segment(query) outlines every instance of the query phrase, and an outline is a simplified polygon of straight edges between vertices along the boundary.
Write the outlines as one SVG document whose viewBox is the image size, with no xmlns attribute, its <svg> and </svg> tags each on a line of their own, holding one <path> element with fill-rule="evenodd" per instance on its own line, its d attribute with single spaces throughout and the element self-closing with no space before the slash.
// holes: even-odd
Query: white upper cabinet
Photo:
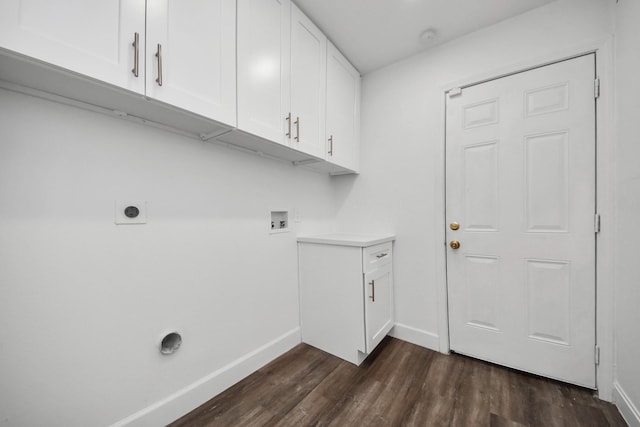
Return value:
<svg viewBox="0 0 640 427">
<path fill-rule="evenodd" d="M 268 140 L 282 144 L 320 158 L 324 158 L 324 138 L 326 67 L 326 37 L 299 9 L 288 0 L 238 0 L 238 129 Z"/>
<path fill-rule="evenodd" d="M 288 123 L 285 118 L 290 110 L 289 72 L 290 64 L 290 24 L 291 4 L 289 0 L 238 0 L 238 30 L 237 34 L 238 56 L 238 128 L 266 139 L 288 145 L 287 131 Z"/>
<path fill-rule="evenodd" d="M 337 49 L 333 44 L 328 43 L 327 52 L 326 138 L 327 142 L 327 160 L 336 164 L 355 171 L 358 169 L 359 135 L 359 113 L 361 78 L 358 72 Z"/>
<path fill-rule="evenodd" d="M 39 0 L 6 0 L 0 7 L 0 47 L 137 93 L 198 115 L 234 126 L 236 122 L 235 63 L 235 0 L 138 0 L 116 1 L 88 0 L 66 0 L 62 2 Z"/>
<path fill-rule="evenodd" d="M 112 1 L 94 0 L 66 0 L 62 2 L 46 0 L 3 0 L 0 11 L 0 47 L 124 88 L 140 93 L 144 93 L 144 78 L 145 0 Z M 135 60 L 136 50 L 134 43 L 137 34 L 138 44 L 138 61 Z M 132 73 L 137 62 L 137 77 Z"/>
<path fill-rule="evenodd" d="M 291 38 L 291 95 L 292 147 L 320 158 L 325 158 L 324 128 L 325 123 L 326 87 L 326 52 L 327 40 L 323 33 L 294 5 L 292 5 Z"/>
<path fill-rule="evenodd" d="M 3 0 L 0 4 L 0 85 L 10 84 L 46 98 L 56 96 L 76 106 L 83 106 L 148 124 L 166 126 L 202 140 L 215 139 L 259 154 L 278 158 L 319 171 L 337 174 L 357 172 L 360 82 L 358 73 L 327 39 L 325 35 L 289 0 Z"/>
<path fill-rule="evenodd" d="M 147 30 L 146 41 L 147 45 L 146 58 L 147 69 L 146 96 L 234 126 L 236 122 L 235 28 L 236 4 L 235 0 L 147 0 Z"/>
</svg>

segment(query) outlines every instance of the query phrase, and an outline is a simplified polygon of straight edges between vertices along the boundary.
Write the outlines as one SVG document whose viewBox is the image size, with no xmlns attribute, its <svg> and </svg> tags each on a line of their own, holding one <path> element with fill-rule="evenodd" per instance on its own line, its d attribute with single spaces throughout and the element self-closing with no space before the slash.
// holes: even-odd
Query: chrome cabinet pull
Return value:
<svg viewBox="0 0 640 427">
<path fill-rule="evenodd" d="M 157 51 L 155 55 L 158 59 L 158 76 L 156 80 L 159 86 L 163 86 L 162 71 L 162 49 L 161 44 L 157 44 Z"/>
<path fill-rule="evenodd" d="M 290 112 L 286 118 L 288 125 L 288 131 L 286 134 L 286 135 L 290 140 L 291 138 L 291 120 L 292 116 Z"/>
<path fill-rule="evenodd" d="M 328 153 L 331 157 L 333 154 L 333 137 L 332 134 L 328 140 L 330 149 L 329 147 L 329 149 Z"/>
<path fill-rule="evenodd" d="M 139 77 L 139 33 L 135 31 L 134 36 L 134 40 L 132 44 L 134 48 L 134 66 L 132 70 L 132 74 L 133 73 L 135 77 Z"/>
<path fill-rule="evenodd" d="M 296 121 L 294 123 L 296 126 L 296 135 L 294 139 L 299 142 L 300 140 L 300 131 L 299 129 L 300 121 L 299 117 L 296 117 Z"/>
<path fill-rule="evenodd" d="M 368 297 L 373 301 L 371 302 L 375 302 L 375 279 L 368 283 L 372 286 L 372 295 Z"/>
<path fill-rule="evenodd" d="M 380 259 L 385 257 L 388 256 L 388 253 L 381 253 L 383 254 L 376 255 L 376 258 Z"/>
</svg>

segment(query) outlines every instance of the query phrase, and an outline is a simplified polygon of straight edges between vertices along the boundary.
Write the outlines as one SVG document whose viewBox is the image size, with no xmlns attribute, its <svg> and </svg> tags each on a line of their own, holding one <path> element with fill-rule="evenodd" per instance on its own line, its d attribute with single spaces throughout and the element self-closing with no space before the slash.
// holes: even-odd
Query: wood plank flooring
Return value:
<svg viewBox="0 0 640 427">
<path fill-rule="evenodd" d="M 444 355 L 388 336 L 360 368 L 305 344 L 301 344 L 172 424 L 171 427 L 200 426 L 427 426 L 551 427 L 555 426 L 578 427 L 616 427 L 627 425 L 614 406 L 595 397 L 592 391 L 515 371 L 459 355 Z"/>
</svg>

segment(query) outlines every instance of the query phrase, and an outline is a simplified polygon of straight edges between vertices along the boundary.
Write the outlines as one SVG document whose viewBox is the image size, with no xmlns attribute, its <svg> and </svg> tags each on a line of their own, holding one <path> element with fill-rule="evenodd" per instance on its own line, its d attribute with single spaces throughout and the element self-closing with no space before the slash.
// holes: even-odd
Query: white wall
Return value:
<svg viewBox="0 0 640 427">
<path fill-rule="evenodd" d="M 0 90 L 0 385 L 0 426 L 85 426 L 114 424 L 206 377 L 275 340 L 275 353 L 299 342 L 296 232 L 331 232 L 335 214 L 329 177 L 285 164 L 94 113 L 6 91 Z M 115 200 L 148 200 L 147 225 L 114 225 Z M 299 209 L 302 220 L 291 233 L 268 235 L 268 209 Z M 164 333 L 177 328 L 185 341 L 174 356 L 161 356 L 157 344 Z M 178 411 L 191 409 L 199 403 L 195 392 L 181 397 Z M 225 381 L 215 378 L 203 385 L 214 391 Z M 172 421 L 167 413 L 155 416 L 153 424 Z"/>
<path fill-rule="evenodd" d="M 632 0 L 620 0 L 617 6 L 616 53 L 617 138 L 616 157 L 616 208 L 617 240 L 620 244 L 615 256 L 615 301 L 615 327 L 616 357 L 615 386 L 617 403 L 631 426 L 640 426 L 640 309 L 640 266 L 636 244 L 640 239 L 640 228 L 637 221 L 640 216 L 640 149 L 638 123 L 640 116 L 640 82 L 637 77 L 640 66 L 640 29 L 638 25 L 640 17 L 640 2 Z"/>
<path fill-rule="evenodd" d="M 490 27 L 367 75 L 363 79 L 361 176 L 344 177 L 335 183 L 339 196 L 338 228 L 349 230 L 370 230 L 379 226 L 397 233 L 395 265 L 396 307 L 398 325 L 394 333 L 398 336 L 435 349 L 439 347 L 438 333 L 444 318 L 445 300 L 437 291 L 443 284 L 444 214 L 444 89 L 461 80 L 489 77 L 539 58 L 559 58 L 582 46 L 594 46 L 594 42 L 610 37 L 613 32 L 612 2 L 605 0 L 561 0 Z"/>
<path fill-rule="evenodd" d="M 444 305 L 438 292 L 443 248 L 443 155 L 444 87 L 450 83 L 491 74 L 540 57 L 548 57 L 603 38 L 613 33 L 612 0 L 561 0 L 365 76 L 362 105 L 362 173 L 358 176 L 329 177 L 275 162 L 116 119 L 0 90 L 0 373 L 0 425 L 110 425 L 174 395 L 213 374 L 265 345 L 295 337 L 298 325 L 295 233 L 332 231 L 336 217 L 339 229 L 351 232 L 390 231 L 398 234 L 395 249 L 397 336 L 437 349 Z M 638 116 L 637 83 L 632 77 L 639 66 L 636 0 L 621 0 L 618 6 L 618 129 L 620 137 L 617 162 L 618 223 L 628 224 L 617 233 L 632 243 L 634 216 L 640 207 L 634 122 Z M 633 250 L 617 253 L 617 386 L 631 402 L 640 403 L 639 349 L 636 331 L 639 272 Z M 113 203 L 118 199 L 148 200 L 149 223 L 141 226 L 114 226 Z M 299 208 L 302 221 L 291 234 L 269 235 L 266 231 L 269 208 Z M 156 346 L 163 332 L 176 328 L 184 335 L 184 345 L 173 357 L 160 356 Z M 180 405 L 187 410 L 198 400 L 187 392 Z"/>
</svg>

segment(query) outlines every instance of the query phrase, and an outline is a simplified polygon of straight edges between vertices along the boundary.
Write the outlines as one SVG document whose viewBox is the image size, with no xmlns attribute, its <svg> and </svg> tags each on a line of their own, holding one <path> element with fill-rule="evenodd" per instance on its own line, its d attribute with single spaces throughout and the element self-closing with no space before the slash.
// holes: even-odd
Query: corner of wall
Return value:
<svg viewBox="0 0 640 427">
<path fill-rule="evenodd" d="M 430 349 L 435 351 L 439 351 L 439 336 L 436 334 L 399 323 L 396 323 L 390 333 L 391 336 L 416 345 Z"/>
<path fill-rule="evenodd" d="M 640 411 L 635 406 L 620 384 L 616 381 L 613 388 L 613 400 L 623 417 L 630 427 L 640 427 Z"/>
<path fill-rule="evenodd" d="M 110 427 L 165 425 L 176 420 L 262 367 L 294 347 L 301 342 L 300 328 L 298 327 L 247 354 L 163 399 L 154 403 L 127 417 L 111 425 Z"/>
</svg>

